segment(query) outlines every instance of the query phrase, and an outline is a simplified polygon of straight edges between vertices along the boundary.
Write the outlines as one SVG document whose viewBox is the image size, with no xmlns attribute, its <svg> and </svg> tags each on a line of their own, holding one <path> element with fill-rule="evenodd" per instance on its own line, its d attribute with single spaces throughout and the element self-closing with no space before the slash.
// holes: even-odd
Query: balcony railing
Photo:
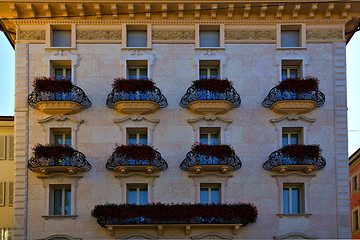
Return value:
<svg viewBox="0 0 360 240">
<path fill-rule="evenodd" d="M 79 104 L 85 109 L 89 108 L 92 104 L 82 89 L 74 85 L 72 86 L 71 92 L 65 93 L 60 93 L 62 92 L 57 93 L 43 92 L 33 91 L 28 97 L 28 103 L 32 108 L 36 108 L 36 104 L 43 101 L 70 101 L 75 102 Z"/>
<path fill-rule="evenodd" d="M 161 171 L 165 171 L 168 167 L 167 162 L 164 160 L 159 152 L 155 150 L 154 149 L 155 155 L 154 159 L 150 160 L 141 160 L 133 159 L 129 158 L 124 155 L 120 155 L 115 152 L 112 155 L 108 160 L 106 164 L 106 168 L 110 171 L 115 171 L 113 170 L 117 167 L 126 166 L 151 166 L 156 167 Z"/>
<path fill-rule="evenodd" d="M 166 97 L 163 95 L 158 87 L 154 87 L 154 91 L 149 91 L 141 92 L 139 91 L 130 93 L 124 91 L 120 92 L 116 92 L 116 90 L 112 89 L 111 93 L 107 96 L 106 105 L 110 108 L 114 108 L 114 104 L 121 101 L 150 101 L 154 102 L 158 104 L 160 108 L 164 108 L 168 105 Z"/>
<path fill-rule="evenodd" d="M 221 158 L 214 156 L 204 154 L 200 154 L 200 153 L 193 150 L 192 150 L 187 153 L 186 157 L 182 162 L 180 165 L 180 168 L 185 171 L 189 171 L 189 168 L 206 165 L 209 166 L 229 166 L 233 168 L 233 170 L 237 170 L 241 168 L 242 164 L 240 158 L 234 153 L 230 155 L 232 156 L 225 156 Z"/>
<path fill-rule="evenodd" d="M 266 98 L 263 100 L 262 105 L 267 108 L 270 108 L 274 103 L 285 100 L 311 100 L 316 102 L 318 104 L 315 106 L 319 107 L 323 106 L 325 102 L 325 96 L 318 88 L 314 91 L 304 92 L 303 93 L 290 91 L 286 90 L 281 90 L 276 87 L 273 87 L 269 92 Z"/>
<path fill-rule="evenodd" d="M 263 168 L 266 170 L 270 171 L 282 166 L 284 166 L 283 170 L 285 171 L 287 167 L 294 166 L 297 171 L 297 166 L 305 166 L 304 171 L 311 170 L 309 171 L 315 170 L 306 166 L 312 166 L 316 168 L 316 170 L 320 170 L 324 168 L 326 164 L 326 160 L 321 156 L 314 158 L 304 157 L 306 158 L 301 158 L 285 156 L 281 151 L 277 150 L 278 151 L 275 151 L 269 155 L 269 159 L 263 164 Z M 281 171 L 281 169 L 278 170 Z"/>
<path fill-rule="evenodd" d="M 62 168 L 60 167 L 70 167 L 70 168 L 66 168 L 70 173 L 74 173 L 74 172 L 72 168 L 75 168 L 75 173 L 77 169 L 81 169 L 82 173 L 90 170 L 91 169 L 91 165 L 86 159 L 85 155 L 82 153 L 76 150 L 74 150 L 74 154 L 70 157 L 66 156 L 60 157 L 36 157 L 34 156 L 28 160 L 28 167 L 31 171 L 36 172 L 41 172 L 47 174 L 49 173 L 49 168 L 53 172 L 60 172 Z"/>
<path fill-rule="evenodd" d="M 189 103 L 196 101 L 203 100 L 223 100 L 231 102 L 233 104 L 233 108 L 237 108 L 240 106 L 241 102 L 240 96 L 232 86 L 231 86 L 224 92 L 213 92 L 213 91 L 197 89 L 195 86 L 190 86 L 187 91 L 180 101 L 180 103 L 181 107 L 186 108 L 188 107 Z"/>
</svg>

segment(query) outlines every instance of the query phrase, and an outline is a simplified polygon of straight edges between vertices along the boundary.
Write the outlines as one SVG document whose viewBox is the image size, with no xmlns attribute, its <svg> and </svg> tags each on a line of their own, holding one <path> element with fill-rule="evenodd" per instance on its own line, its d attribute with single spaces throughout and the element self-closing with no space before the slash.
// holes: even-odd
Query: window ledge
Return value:
<svg viewBox="0 0 360 240">
<path fill-rule="evenodd" d="M 196 47 L 193 49 L 198 50 L 225 50 L 225 47 Z"/>
<path fill-rule="evenodd" d="M 41 216 L 46 220 L 51 219 L 64 219 L 69 218 L 76 219 L 74 218 L 78 217 L 78 215 L 43 215 L 45 216 Z"/>
<path fill-rule="evenodd" d="M 285 217 L 289 217 L 293 218 L 302 217 L 308 218 L 313 214 L 307 213 L 301 213 L 297 214 L 275 214 L 281 218 Z"/>
<path fill-rule="evenodd" d="M 351 193 L 351 196 L 358 193 L 359 191 L 359 189 L 355 189 L 357 190 L 353 190 Z"/>
<path fill-rule="evenodd" d="M 307 47 L 279 47 L 277 48 L 275 49 L 277 50 L 307 50 Z"/>
<path fill-rule="evenodd" d="M 152 50 L 152 47 L 123 47 L 120 49 L 125 50 Z"/>
<path fill-rule="evenodd" d="M 77 48 L 75 47 L 45 47 L 45 50 L 77 50 Z"/>
</svg>

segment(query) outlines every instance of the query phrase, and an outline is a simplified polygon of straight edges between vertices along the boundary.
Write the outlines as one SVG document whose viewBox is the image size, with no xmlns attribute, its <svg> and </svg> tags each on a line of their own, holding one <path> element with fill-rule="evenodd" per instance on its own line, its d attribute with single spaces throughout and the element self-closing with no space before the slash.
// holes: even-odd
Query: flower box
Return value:
<svg viewBox="0 0 360 240">
<path fill-rule="evenodd" d="M 227 79 L 201 79 L 199 80 L 195 80 L 192 85 L 187 91 L 180 101 L 180 105 L 185 108 L 194 113 L 199 114 L 213 115 L 214 114 L 222 114 L 227 112 L 234 108 L 239 107 L 241 102 L 239 94 L 235 90 L 232 86 L 232 82 Z"/>
<path fill-rule="evenodd" d="M 134 79 L 116 78 L 111 86 L 113 87 L 112 92 L 108 95 L 106 104 L 109 108 L 113 108 L 117 111 L 126 114 L 136 115 L 143 114 L 149 114 L 167 106 L 167 102 L 166 98 L 162 95 L 161 91 L 156 87 L 154 82 L 150 79 Z"/>
<path fill-rule="evenodd" d="M 73 175 L 79 173 L 91 170 L 91 165 L 86 159 L 85 155 L 69 146 L 65 145 L 51 144 L 41 145 L 43 144 L 38 144 L 33 148 L 33 157 L 29 159 L 28 164 L 29 170 L 47 175 L 51 173 L 68 173 Z"/>
<path fill-rule="evenodd" d="M 297 114 L 306 113 L 311 111 L 317 107 L 321 107 L 325 101 L 325 95 L 318 90 L 319 79 L 311 77 L 303 78 L 291 78 L 284 80 L 278 85 L 271 89 L 268 95 L 263 102 L 263 106 L 269 108 L 277 113 L 290 114 Z"/>
<path fill-rule="evenodd" d="M 270 159 L 263 164 L 263 168 L 266 170 L 273 171 L 281 173 L 285 173 L 291 171 L 300 171 L 304 172 L 308 174 L 316 170 L 320 170 L 326 166 L 326 160 L 320 155 L 321 151 L 319 145 L 300 145 L 294 144 L 292 145 L 288 145 L 270 154 L 269 158 Z"/>
</svg>

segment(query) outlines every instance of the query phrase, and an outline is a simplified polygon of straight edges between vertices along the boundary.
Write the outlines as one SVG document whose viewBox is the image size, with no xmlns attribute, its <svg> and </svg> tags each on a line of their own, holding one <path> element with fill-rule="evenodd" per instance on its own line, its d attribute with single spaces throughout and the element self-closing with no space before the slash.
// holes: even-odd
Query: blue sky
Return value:
<svg viewBox="0 0 360 240">
<path fill-rule="evenodd" d="M 347 73 L 348 105 L 349 152 L 349 156 L 360 147 L 360 60 L 360 33 L 356 33 L 350 42 L 347 46 Z M 14 51 L 4 34 L 0 31 L 0 71 L 1 75 L 0 102 L 0 116 L 14 116 L 14 91 L 15 83 L 14 85 L 15 73 L 15 60 Z"/>
</svg>

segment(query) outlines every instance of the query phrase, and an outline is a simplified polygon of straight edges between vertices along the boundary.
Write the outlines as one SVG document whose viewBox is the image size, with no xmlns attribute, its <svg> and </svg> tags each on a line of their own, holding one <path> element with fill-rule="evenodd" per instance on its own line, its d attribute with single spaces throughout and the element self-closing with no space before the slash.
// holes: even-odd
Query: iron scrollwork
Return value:
<svg viewBox="0 0 360 240">
<path fill-rule="evenodd" d="M 267 108 L 270 108 L 273 103 L 284 100 L 312 100 L 316 102 L 317 102 L 317 107 L 320 107 L 324 105 L 325 101 L 325 96 L 318 88 L 314 91 L 307 92 L 303 93 L 296 92 L 284 90 L 279 90 L 276 86 L 269 91 L 269 92 L 266 98 L 263 100 L 262 105 Z"/>
<path fill-rule="evenodd" d="M 227 89 L 226 92 L 220 93 L 222 92 L 213 92 L 208 90 L 204 90 L 198 89 L 194 86 L 192 86 L 187 89 L 187 91 L 180 101 L 180 106 L 184 108 L 187 108 L 188 104 L 194 101 L 203 100 L 224 100 L 228 101 L 232 103 L 234 108 L 238 108 L 240 106 L 241 102 L 240 96 L 232 86 Z"/>
<path fill-rule="evenodd" d="M 233 167 L 235 171 L 236 170 L 240 169 L 242 165 L 240 158 L 234 153 L 231 157 L 225 157 L 222 159 L 212 156 L 200 154 L 199 153 L 192 150 L 187 153 L 187 154 L 185 158 L 180 165 L 180 169 L 181 169 L 187 172 L 190 167 L 201 165 L 225 165 Z"/>
<path fill-rule="evenodd" d="M 66 93 L 61 92 L 55 93 L 45 92 L 33 91 L 28 97 L 28 103 L 32 108 L 36 108 L 36 104 L 39 102 L 46 101 L 70 101 L 75 102 L 81 104 L 84 109 L 90 108 L 92 104 L 82 89 L 74 85 L 73 86 L 70 92 Z"/>
<path fill-rule="evenodd" d="M 160 171 L 165 171 L 168 167 L 168 166 L 167 162 L 163 159 L 161 155 L 158 151 L 154 150 L 155 152 L 155 157 L 152 161 L 146 160 L 136 160 L 127 158 L 123 155 L 120 155 L 114 152 L 107 162 L 106 165 L 107 170 L 112 171 L 114 171 L 114 168 L 120 166 L 142 166 L 146 165 L 158 167 Z"/>
<path fill-rule="evenodd" d="M 91 164 L 86 160 L 86 156 L 82 153 L 78 151 L 75 150 L 74 154 L 70 157 L 65 156 L 63 157 L 36 157 L 34 156 L 28 160 L 28 167 L 31 171 L 35 172 L 38 167 L 62 166 L 68 166 L 80 168 L 83 172 L 89 171 L 91 168 Z"/>
<path fill-rule="evenodd" d="M 111 92 L 107 97 L 106 104 L 106 106 L 110 108 L 114 108 L 114 104 L 117 102 L 122 101 L 152 101 L 158 104 L 160 108 L 165 108 L 168 104 L 166 97 L 163 95 L 158 87 L 155 87 L 155 89 L 151 91 L 147 91 L 143 92 L 138 91 L 130 93 L 122 91 L 120 92 L 116 92 L 114 88 Z"/>
<path fill-rule="evenodd" d="M 321 156 L 317 158 L 310 158 L 300 159 L 298 158 L 285 156 L 284 154 L 279 151 L 274 151 L 269 155 L 269 159 L 263 164 L 263 168 L 266 170 L 270 171 L 275 167 L 285 165 L 311 165 L 315 166 L 320 170 L 324 168 L 326 164 L 326 160 Z"/>
</svg>

